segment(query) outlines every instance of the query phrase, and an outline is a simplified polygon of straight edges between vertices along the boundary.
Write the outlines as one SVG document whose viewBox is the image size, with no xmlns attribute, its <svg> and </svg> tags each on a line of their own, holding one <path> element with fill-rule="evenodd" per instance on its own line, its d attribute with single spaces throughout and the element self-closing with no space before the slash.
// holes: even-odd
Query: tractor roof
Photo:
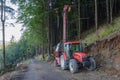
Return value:
<svg viewBox="0 0 120 80">
<path fill-rule="evenodd" d="M 78 41 L 72 41 L 68 42 L 63 43 L 65 44 L 80 44 L 80 42 Z"/>
</svg>

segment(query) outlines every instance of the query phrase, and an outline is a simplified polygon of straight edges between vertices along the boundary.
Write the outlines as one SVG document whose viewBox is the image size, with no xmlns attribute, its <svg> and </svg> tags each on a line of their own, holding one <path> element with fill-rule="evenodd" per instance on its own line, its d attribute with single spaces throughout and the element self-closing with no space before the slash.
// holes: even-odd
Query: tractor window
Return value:
<svg viewBox="0 0 120 80">
<path fill-rule="evenodd" d="M 65 44 L 64 47 L 64 52 L 66 53 L 67 57 L 70 57 L 69 51 L 70 49 L 69 48 L 69 44 Z"/>
<path fill-rule="evenodd" d="M 71 45 L 72 47 L 72 51 L 75 52 L 82 52 L 82 46 L 79 44 L 73 44 Z"/>
<path fill-rule="evenodd" d="M 74 54 L 74 52 L 82 52 L 82 46 L 79 44 L 65 44 L 64 47 L 64 51 L 66 54 L 68 58 L 73 56 Z"/>
</svg>

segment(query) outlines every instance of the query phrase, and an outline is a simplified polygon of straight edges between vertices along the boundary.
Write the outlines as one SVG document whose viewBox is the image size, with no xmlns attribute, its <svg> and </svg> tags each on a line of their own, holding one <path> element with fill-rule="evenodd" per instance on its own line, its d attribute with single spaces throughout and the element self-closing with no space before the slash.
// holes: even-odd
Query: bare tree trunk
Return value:
<svg viewBox="0 0 120 80">
<path fill-rule="evenodd" d="M 43 24 L 42 29 L 42 57 L 44 61 L 44 49 L 45 39 L 44 41 L 45 37 L 43 36 L 45 36 L 44 32 L 45 28 L 44 29 L 45 23 L 45 18 L 44 18 L 43 22 L 42 26 Z"/>
<path fill-rule="evenodd" d="M 80 19 L 80 0 L 78 0 L 78 22 L 79 30 L 78 39 L 81 39 L 81 32 Z"/>
<path fill-rule="evenodd" d="M 35 48 L 36 57 L 38 53 L 37 49 L 37 45 Z"/>
<path fill-rule="evenodd" d="M 5 0 L 1 0 L 1 16 L 2 28 L 3 40 L 3 66 L 5 69 L 6 63 L 6 59 L 5 46 Z"/>
<path fill-rule="evenodd" d="M 107 19 L 107 23 L 109 23 L 109 5 L 108 0 L 106 0 L 106 11 Z"/>
<path fill-rule="evenodd" d="M 117 8 L 116 4 L 117 0 L 113 0 L 113 2 L 114 6 L 113 4 L 115 15 L 117 12 Z"/>
<path fill-rule="evenodd" d="M 50 57 L 51 50 L 50 49 L 50 18 L 49 20 L 50 16 L 49 14 L 48 19 L 48 56 Z"/>
<path fill-rule="evenodd" d="M 113 20 L 112 14 L 113 10 L 112 3 L 113 0 L 110 0 L 110 22 L 112 25 L 112 18 Z"/>
<path fill-rule="evenodd" d="M 98 32 L 98 14 L 97 10 L 98 12 L 97 5 L 97 0 L 95 0 L 95 23 L 96 31 L 96 35 L 99 39 Z"/>
<path fill-rule="evenodd" d="M 44 34 L 42 30 L 42 38 L 43 38 L 43 40 L 42 40 L 42 57 L 44 59 L 44 44 L 46 43 L 44 42 Z M 43 29 L 42 29 L 43 30 Z"/>
<path fill-rule="evenodd" d="M 42 55 L 43 61 L 45 59 L 44 54 L 45 53 L 44 49 L 45 51 L 44 46 L 44 42 L 43 40 L 43 45 L 42 49 L 43 49 Z"/>
<path fill-rule="evenodd" d="M 48 55 L 50 58 L 50 33 L 49 35 L 50 31 L 48 29 Z"/>
<path fill-rule="evenodd" d="M 41 52 L 40 44 L 38 48 L 40 48 L 38 50 L 38 54 L 42 53 Z"/>
<path fill-rule="evenodd" d="M 49 58 L 50 56 L 50 52 L 51 54 L 50 49 L 50 15 L 48 15 L 46 19 L 46 17 L 44 17 L 44 25 L 48 26 L 47 27 L 47 37 L 48 41 L 47 39 L 48 45 L 48 51 L 47 49 L 48 53 L 47 51 Z M 43 0 L 45 10 L 49 10 L 50 12 L 49 7 L 49 1 L 47 0 Z M 47 20 L 47 24 L 45 23 Z M 47 5 L 47 6 L 46 7 L 46 5 Z M 48 12 L 48 14 L 49 14 L 49 13 Z"/>
<path fill-rule="evenodd" d="M 52 48 L 53 37 L 52 33 L 53 34 L 52 26 L 51 23 L 52 25 L 52 20 L 51 13 L 48 13 L 50 14 L 49 17 L 49 34 L 50 44 L 50 48 L 49 46 L 50 50 L 50 54 L 51 54 Z M 51 12 L 51 10 L 49 11 Z"/>
</svg>

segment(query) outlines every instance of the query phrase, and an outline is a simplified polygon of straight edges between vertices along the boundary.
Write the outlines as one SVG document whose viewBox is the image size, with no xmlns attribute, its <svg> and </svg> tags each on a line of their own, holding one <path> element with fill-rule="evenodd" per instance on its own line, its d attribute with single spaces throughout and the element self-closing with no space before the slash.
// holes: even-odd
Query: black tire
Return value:
<svg viewBox="0 0 120 80">
<path fill-rule="evenodd" d="M 62 70 L 63 70 L 67 69 L 67 64 L 66 60 L 65 60 L 63 55 L 61 55 L 60 58 L 60 65 Z"/>
<path fill-rule="evenodd" d="M 96 64 L 95 60 L 91 57 L 89 57 L 89 61 L 90 65 L 86 68 L 91 71 L 92 71 L 96 69 Z"/>
<path fill-rule="evenodd" d="M 76 60 L 74 59 L 70 59 L 69 64 L 69 68 L 71 73 L 75 73 L 78 72 L 78 65 Z"/>
<path fill-rule="evenodd" d="M 58 67 L 58 65 L 57 60 L 54 60 L 54 66 L 57 67 Z"/>
</svg>

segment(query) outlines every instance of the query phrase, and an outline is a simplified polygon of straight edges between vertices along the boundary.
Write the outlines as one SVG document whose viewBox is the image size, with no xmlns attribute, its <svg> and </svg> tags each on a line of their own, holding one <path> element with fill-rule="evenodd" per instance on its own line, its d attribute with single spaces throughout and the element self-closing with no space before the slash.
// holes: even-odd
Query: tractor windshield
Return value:
<svg viewBox="0 0 120 80">
<path fill-rule="evenodd" d="M 76 52 L 82 52 L 82 46 L 79 44 L 65 44 L 64 47 L 64 51 L 67 55 L 68 58 L 73 57 L 75 51 Z"/>
<path fill-rule="evenodd" d="M 70 50 L 73 52 L 82 52 L 82 46 L 79 44 L 70 44 Z"/>
</svg>

